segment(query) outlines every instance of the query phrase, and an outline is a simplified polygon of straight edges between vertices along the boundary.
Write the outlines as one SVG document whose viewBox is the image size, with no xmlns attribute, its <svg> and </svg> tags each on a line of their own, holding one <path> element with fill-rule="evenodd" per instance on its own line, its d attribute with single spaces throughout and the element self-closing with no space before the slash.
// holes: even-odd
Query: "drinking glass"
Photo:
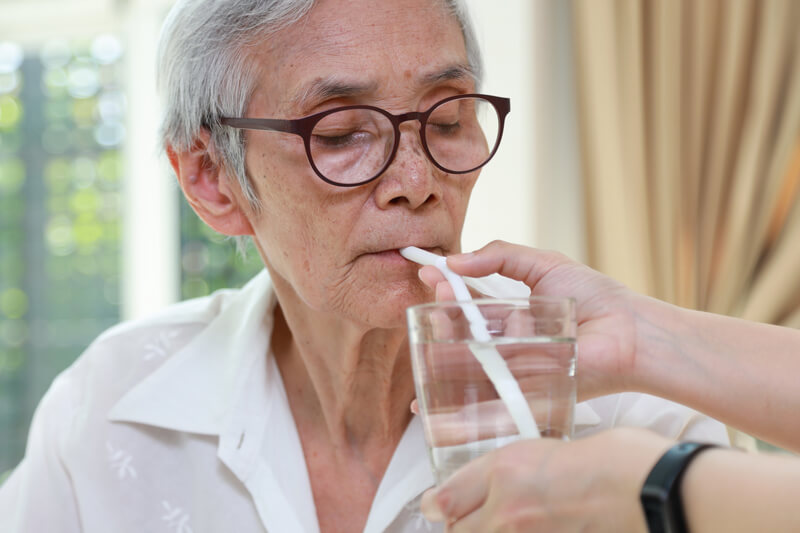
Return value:
<svg viewBox="0 0 800 533">
<path fill-rule="evenodd" d="M 542 437 L 571 439 L 575 404 L 576 324 L 574 299 L 568 298 L 532 297 L 523 299 L 479 299 L 468 302 L 441 302 L 410 307 L 407 311 L 409 336 L 416 393 L 432 466 L 437 483 L 441 483 L 463 464 L 525 435 L 519 420 L 524 414 Z M 477 328 L 476 316 L 485 322 Z"/>
</svg>

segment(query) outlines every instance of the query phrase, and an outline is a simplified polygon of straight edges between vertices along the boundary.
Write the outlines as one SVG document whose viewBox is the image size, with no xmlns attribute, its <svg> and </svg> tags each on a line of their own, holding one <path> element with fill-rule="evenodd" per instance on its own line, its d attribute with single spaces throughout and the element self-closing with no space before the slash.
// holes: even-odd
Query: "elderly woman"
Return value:
<svg viewBox="0 0 800 533">
<path fill-rule="evenodd" d="M 184 193 L 199 217 L 221 234 L 251 237 L 267 269 L 243 288 L 176 305 L 157 316 L 107 331 L 53 385 L 40 406 L 32 426 L 26 457 L 0 492 L 0 527 L 3 531 L 170 532 L 430 531 L 440 526 L 427 523 L 419 513 L 419 495 L 432 484 L 421 427 L 408 408 L 414 396 L 404 322 L 405 308 L 434 298 L 431 290 L 418 279 L 418 267 L 399 256 L 398 248 L 413 244 L 443 255 L 460 252 L 460 235 L 471 188 L 499 143 L 509 100 L 478 94 L 479 54 L 462 4 L 454 0 L 186 0 L 175 6 L 166 23 L 161 44 L 160 79 L 166 98 L 164 145 Z M 578 407 L 577 435 L 620 424 L 648 426 L 670 436 L 725 440 L 724 426 L 675 404 L 636 394 L 604 397 Z"/>
</svg>

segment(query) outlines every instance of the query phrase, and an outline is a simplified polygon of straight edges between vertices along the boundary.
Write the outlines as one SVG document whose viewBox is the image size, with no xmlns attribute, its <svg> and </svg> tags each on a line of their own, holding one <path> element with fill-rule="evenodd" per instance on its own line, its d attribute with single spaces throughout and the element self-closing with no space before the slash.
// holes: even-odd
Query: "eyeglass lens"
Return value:
<svg viewBox="0 0 800 533">
<path fill-rule="evenodd" d="M 311 157 L 317 170 L 330 181 L 342 184 L 352 184 L 367 181 L 379 173 L 391 156 L 395 140 L 395 129 L 389 118 L 378 111 L 358 108 L 335 112 L 324 117 L 316 125 L 312 131 L 309 145 Z M 493 104 L 481 98 L 465 97 L 448 101 L 438 105 L 432 110 L 425 125 L 424 138 L 430 156 L 441 167 L 450 172 L 462 172 L 472 170 L 486 163 L 496 144 L 500 127 L 500 120 Z"/>
</svg>

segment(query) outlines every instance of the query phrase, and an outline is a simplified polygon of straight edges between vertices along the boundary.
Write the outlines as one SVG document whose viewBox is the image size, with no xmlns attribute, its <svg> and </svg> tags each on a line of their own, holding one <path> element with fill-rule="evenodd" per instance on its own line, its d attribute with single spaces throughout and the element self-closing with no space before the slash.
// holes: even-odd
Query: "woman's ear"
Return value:
<svg viewBox="0 0 800 533">
<path fill-rule="evenodd" d="M 169 160 L 188 203 L 202 220 L 215 231 L 225 235 L 253 235 L 253 228 L 246 214 L 250 211 L 243 196 L 238 189 L 239 185 L 235 177 L 228 174 L 223 165 L 218 164 L 219 159 L 211 146 L 209 132 L 203 129 L 192 147 L 186 151 L 177 151 L 169 144 L 166 149 Z"/>
</svg>

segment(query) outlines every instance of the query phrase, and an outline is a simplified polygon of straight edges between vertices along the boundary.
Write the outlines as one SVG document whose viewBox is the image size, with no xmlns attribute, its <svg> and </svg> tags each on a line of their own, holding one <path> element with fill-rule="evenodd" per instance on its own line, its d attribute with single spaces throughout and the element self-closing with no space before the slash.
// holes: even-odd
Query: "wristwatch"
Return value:
<svg viewBox="0 0 800 533">
<path fill-rule="evenodd" d="M 659 460 L 655 465 L 648 476 L 642 488 L 640 498 L 650 533 L 688 533 L 680 491 L 680 483 L 686 469 L 690 463 L 700 452 L 717 446 L 713 444 L 692 442 L 682 442 L 671 447 Z"/>
</svg>

